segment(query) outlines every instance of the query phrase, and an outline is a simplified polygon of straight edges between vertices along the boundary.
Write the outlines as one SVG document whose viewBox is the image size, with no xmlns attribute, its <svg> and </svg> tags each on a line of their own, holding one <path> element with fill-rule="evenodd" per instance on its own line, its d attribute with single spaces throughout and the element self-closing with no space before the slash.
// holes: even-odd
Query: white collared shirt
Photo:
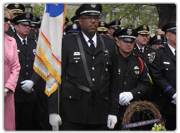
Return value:
<svg viewBox="0 0 180 133">
<path fill-rule="evenodd" d="M 171 45 L 167 44 L 171 50 L 174 56 L 176 53 L 175 52 L 176 48 L 175 50 Z"/>
<path fill-rule="evenodd" d="M 19 38 L 22 44 L 23 46 L 24 44 L 23 39 L 17 34 L 16 34 Z M 26 44 L 27 46 L 27 37 L 25 38 Z"/>
<path fill-rule="evenodd" d="M 140 48 L 141 50 L 142 48 L 142 53 L 144 53 L 144 50 L 145 46 L 144 46 L 141 48 L 136 44 L 136 45 L 140 52 Z"/>
<path fill-rule="evenodd" d="M 97 37 L 96 32 L 92 39 L 93 41 L 93 43 L 96 49 L 97 43 Z M 82 34 L 89 47 L 90 47 L 91 43 L 90 44 L 89 39 L 82 31 Z"/>
</svg>

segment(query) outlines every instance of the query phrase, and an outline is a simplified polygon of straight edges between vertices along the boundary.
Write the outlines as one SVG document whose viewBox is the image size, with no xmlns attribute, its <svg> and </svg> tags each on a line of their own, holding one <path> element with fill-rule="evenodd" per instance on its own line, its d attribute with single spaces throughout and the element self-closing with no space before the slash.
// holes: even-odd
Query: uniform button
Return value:
<svg viewBox="0 0 180 133">
<path fill-rule="evenodd" d="M 78 63 L 78 60 L 76 60 L 75 63 Z"/>
<path fill-rule="evenodd" d="M 110 62 L 106 62 L 107 66 L 109 63 Z"/>
<path fill-rule="evenodd" d="M 28 65 L 25 66 L 28 67 Z"/>
<path fill-rule="evenodd" d="M 28 56 L 27 59 L 28 60 L 29 60 Z"/>
<path fill-rule="evenodd" d="M 128 74 L 125 75 L 128 76 Z"/>
<path fill-rule="evenodd" d="M 105 68 L 105 71 L 108 71 L 108 68 Z"/>
<path fill-rule="evenodd" d="M 92 66 L 92 70 L 95 70 L 94 66 L 93 68 Z"/>
<path fill-rule="evenodd" d="M 123 83 L 126 85 L 126 82 Z"/>
<path fill-rule="evenodd" d="M 165 69 L 168 70 L 168 68 Z"/>
<path fill-rule="evenodd" d="M 95 59 L 95 56 L 93 56 L 92 59 Z"/>
<path fill-rule="evenodd" d="M 69 96 L 70 100 L 72 97 L 73 96 Z"/>
<path fill-rule="evenodd" d="M 92 78 L 92 81 L 95 81 L 95 78 Z"/>
<path fill-rule="evenodd" d="M 137 93 L 140 94 L 142 93 L 138 91 Z"/>
<path fill-rule="evenodd" d="M 28 72 L 26 72 L 26 75 L 28 75 Z"/>
</svg>

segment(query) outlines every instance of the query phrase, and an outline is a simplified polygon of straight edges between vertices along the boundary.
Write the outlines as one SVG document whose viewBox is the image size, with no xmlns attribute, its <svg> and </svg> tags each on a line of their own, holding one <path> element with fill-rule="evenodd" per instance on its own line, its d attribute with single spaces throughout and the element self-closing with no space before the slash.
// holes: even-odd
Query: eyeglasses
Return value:
<svg viewBox="0 0 180 133">
<path fill-rule="evenodd" d="M 99 16 L 84 16 L 86 17 L 81 17 L 81 19 L 85 19 L 92 20 L 92 19 L 97 20 L 99 19 Z"/>
<path fill-rule="evenodd" d="M 10 21 L 10 23 L 12 19 L 9 19 L 5 17 L 4 20 L 4 22 L 6 22 Z"/>
</svg>

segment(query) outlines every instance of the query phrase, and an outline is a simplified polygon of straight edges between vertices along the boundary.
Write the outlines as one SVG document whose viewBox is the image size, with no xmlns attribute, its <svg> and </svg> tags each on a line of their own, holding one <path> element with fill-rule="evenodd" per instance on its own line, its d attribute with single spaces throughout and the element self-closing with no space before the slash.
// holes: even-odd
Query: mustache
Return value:
<svg viewBox="0 0 180 133">
<path fill-rule="evenodd" d="M 89 27 L 96 27 L 96 28 L 98 27 L 94 24 L 90 24 L 92 25 L 89 25 Z"/>
</svg>

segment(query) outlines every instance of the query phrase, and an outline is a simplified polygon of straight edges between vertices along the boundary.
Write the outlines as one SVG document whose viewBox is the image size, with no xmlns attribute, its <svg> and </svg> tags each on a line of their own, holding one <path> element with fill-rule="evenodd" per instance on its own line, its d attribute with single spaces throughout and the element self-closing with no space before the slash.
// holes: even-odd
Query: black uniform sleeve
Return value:
<svg viewBox="0 0 180 133">
<path fill-rule="evenodd" d="M 161 92 L 167 96 L 167 97 L 172 98 L 172 97 L 176 92 L 175 88 L 172 87 L 170 83 L 166 80 L 167 79 L 163 77 L 163 70 L 161 68 L 161 61 L 162 63 L 161 59 L 163 55 L 162 55 L 158 52 L 156 52 L 156 54 L 155 58 L 153 62 L 149 64 L 149 67 L 150 73 L 152 77 L 153 82 L 157 84 L 156 85 L 160 88 L 158 89 L 161 89 Z"/>
<path fill-rule="evenodd" d="M 112 59 L 111 57 L 112 63 L 112 67 L 110 71 L 110 103 L 111 107 L 110 110 L 110 114 L 115 115 L 117 116 L 118 114 L 119 108 L 118 110 L 119 101 L 118 86 L 118 81 L 117 83 L 118 79 L 117 81 L 118 77 L 117 72 L 118 70 L 117 65 L 118 67 L 117 60 L 117 56 L 115 50 L 115 45 L 113 45 L 114 47 L 112 49 Z"/>
</svg>

